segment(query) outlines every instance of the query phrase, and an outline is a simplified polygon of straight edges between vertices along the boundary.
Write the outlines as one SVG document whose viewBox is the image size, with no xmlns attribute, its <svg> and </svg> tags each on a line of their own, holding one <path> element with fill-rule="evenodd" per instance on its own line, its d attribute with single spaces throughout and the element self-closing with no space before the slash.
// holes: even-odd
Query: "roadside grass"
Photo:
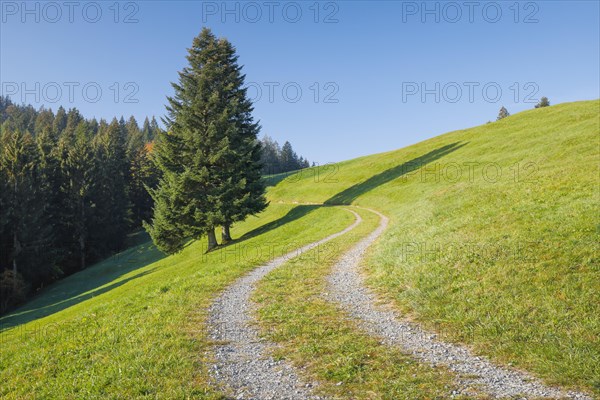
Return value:
<svg viewBox="0 0 600 400">
<path fill-rule="evenodd" d="M 3 330 L 0 336 L 0 398 L 7 399 L 103 399 L 146 398 L 159 399 L 190 398 L 215 399 L 224 397 L 211 382 L 206 369 L 210 346 L 205 327 L 206 310 L 215 295 L 234 280 L 265 261 L 340 230 L 352 223 L 352 217 L 342 210 L 328 207 L 272 205 L 258 218 L 253 217 L 233 228 L 234 237 L 247 236 L 225 248 L 204 255 L 204 241 L 192 242 L 179 254 L 163 258 L 149 243 L 143 244 L 70 277 L 48 288 L 30 303 L 0 321 L 15 326 Z M 61 302 L 68 302 L 68 307 L 60 306 Z"/>
<path fill-rule="evenodd" d="M 391 349 L 361 330 L 346 313 L 326 300 L 326 277 L 337 260 L 362 238 L 375 229 L 379 222 L 379 217 L 368 211 L 352 208 L 363 217 L 363 222 L 352 231 L 288 262 L 266 276 L 258 285 L 253 297 L 258 304 L 259 323 L 262 335 L 278 345 L 275 357 L 288 359 L 312 379 L 320 384 L 317 388 L 323 395 L 333 398 L 374 399 L 419 399 L 450 398 L 456 388 L 453 382 L 454 374 L 442 367 L 431 367 L 396 349 Z M 467 398 L 481 398 L 475 392 Z"/>
<path fill-rule="evenodd" d="M 500 121 L 443 135 L 400 150 L 359 158 L 337 164 L 330 173 L 314 168 L 302 171 L 283 180 L 268 192 L 272 202 L 326 202 L 332 204 L 355 204 L 376 209 L 390 217 L 389 227 L 367 258 L 365 268 L 371 285 L 382 297 L 390 300 L 405 314 L 451 341 L 466 343 L 477 352 L 505 364 L 528 370 L 550 383 L 569 388 L 587 390 L 600 397 L 600 227 L 598 218 L 600 162 L 599 144 L 600 100 L 561 104 L 516 114 Z"/>
</svg>

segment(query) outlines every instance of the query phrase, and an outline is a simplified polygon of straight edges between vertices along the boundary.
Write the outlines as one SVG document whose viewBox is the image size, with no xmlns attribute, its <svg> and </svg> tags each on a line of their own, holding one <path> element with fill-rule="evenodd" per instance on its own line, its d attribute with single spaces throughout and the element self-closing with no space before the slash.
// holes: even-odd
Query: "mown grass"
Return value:
<svg viewBox="0 0 600 400">
<path fill-rule="evenodd" d="M 211 345 L 205 333 L 206 310 L 213 297 L 228 284 L 262 262 L 342 229 L 353 221 L 347 212 L 335 208 L 303 206 L 273 205 L 261 215 L 235 227 L 234 235 L 242 238 L 228 247 L 205 255 L 203 241 L 192 243 L 177 255 L 162 258 L 148 242 L 68 278 L 49 288 L 36 299 L 0 321 L 4 328 L 0 336 L 0 397 L 8 399 L 101 399 L 150 398 L 154 399 L 197 398 L 221 398 L 222 394 L 211 383 L 206 371 L 207 351 Z"/>
<path fill-rule="evenodd" d="M 388 298 L 406 315 L 439 332 L 449 340 L 467 343 L 476 351 L 498 361 L 531 371 L 549 383 L 587 390 L 600 396 L 600 283 L 599 166 L 600 100 L 564 104 L 523 112 L 497 122 L 446 134 L 400 150 L 360 158 L 340 163 L 325 173 L 317 168 L 302 171 L 283 180 L 268 192 L 272 202 L 326 202 L 332 204 L 357 204 L 376 209 L 390 216 L 390 226 L 365 263 L 370 283 L 381 296 Z"/>
<path fill-rule="evenodd" d="M 381 296 L 389 298 L 404 313 L 453 340 L 463 342 L 493 359 L 532 371 L 549 382 L 600 393 L 600 281 L 598 205 L 600 201 L 598 150 L 600 101 L 558 105 L 525 112 L 488 125 L 451 133 L 399 150 L 352 160 L 335 165 L 303 170 L 284 179 L 275 176 L 268 193 L 272 204 L 265 213 L 236 227 L 233 234 L 244 238 L 225 249 L 203 256 L 203 243 L 192 243 L 178 255 L 165 258 L 145 243 L 53 286 L 0 323 L 0 397 L 9 399 L 150 398 L 221 398 L 206 374 L 208 341 L 205 332 L 206 309 L 214 296 L 231 282 L 273 255 L 319 239 L 348 225 L 353 216 L 338 208 L 276 204 L 282 202 L 345 204 L 352 203 L 378 209 L 390 217 L 390 227 L 367 257 L 365 266 L 371 284 Z M 402 397 L 404 393 L 446 393 L 446 372 L 420 365 L 366 337 L 328 304 L 313 296 L 303 307 L 299 301 L 320 291 L 328 263 L 311 264 L 301 260 L 297 269 L 285 267 L 264 284 L 277 295 L 264 303 L 263 322 L 274 329 L 271 337 L 282 344 L 282 351 L 324 381 L 326 390 L 334 394 L 352 393 L 357 397 Z M 304 283 L 284 294 L 277 286 L 288 287 L 293 280 Z M 301 349 L 296 360 L 291 353 L 294 343 Z M 282 304 L 279 296 L 290 296 L 288 305 Z M 340 249 L 351 241 L 340 237 Z"/>
<path fill-rule="evenodd" d="M 433 367 L 420 363 L 396 349 L 389 349 L 378 340 L 365 333 L 351 321 L 350 317 L 327 300 L 327 286 L 324 278 L 341 255 L 374 229 L 379 224 L 379 217 L 365 210 L 353 209 L 362 216 L 363 222 L 351 232 L 285 264 L 265 277 L 259 284 L 253 298 L 259 305 L 259 318 L 261 330 L 267 339 L 280 345 L 274 356 L 288 359 L 319 383 L 318 390 L 324 395 L 334 398 L 373 399 L 420 399 L 449 398 L 455 388 L 452 373 L 441 367 Z M 478 394 L 474 392 L 469 398 L 476 398 Z"/>
</svg>

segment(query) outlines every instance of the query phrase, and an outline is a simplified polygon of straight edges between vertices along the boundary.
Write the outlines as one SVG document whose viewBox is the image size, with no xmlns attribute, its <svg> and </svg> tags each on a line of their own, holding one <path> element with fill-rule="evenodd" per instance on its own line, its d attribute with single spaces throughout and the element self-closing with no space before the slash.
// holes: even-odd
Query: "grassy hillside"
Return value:
<svg viewBox="0 0 600 400">
<path fill-rule="evenodd" d="M 215 295 L 238 277 L 268 259 L 342 229 L 353 221 L 351 214 L 339 208 L 282 204 L 299 203 L 357 204 L 376 209 L 390 216 L 390 227 L 365 260 L 370 284 L 410 317 L 456 341 L 464 342 L 497 360 L 528 369 L 550 382 L 600 392 L 600 276 L 598 203 L 600 101 L 559 105 L 525 112 L 491 124 L 443 135 L 408 148 L 271 178 L 269 192 L 271 204 L 263 214 L 235 227 L 233 235 L 241 239 L 225 248 L 204 256 L 204 242 L 191 243 L 182 253 L 167 258 L 146 242 L 53 285 L 13 314 L 0 319 L 0 397 L 11 399 L 56 398 L 217 398 L 221 395 L 210 385 L 206 369 L 206 351 L 211 347 L 205 332 L 206 309 Z M 304 258 L 281 269 L 266 280 L 255 297 L 263 302 L 262 323 L 273 327 L 270 336 L 286 349 L 299 349 L 296 362 L 313 358 L 309 371 L 323 381 L 326 392 L 339 395 L 347 388 L 358 397 L 393 396 L 413 390 L 431 397 L 445 392 L 452 379 L 442 370 L 419 365 L 398 352 L 385 353 L 377 341 L 363 335 L 329 305 L 313 297 L 320 291 L 329 264 Z M 359 237 L 338 239 L 340 252 Z M 359 233 L 376 223 L 368 218 Z M 338 379 L 348 384 L 339 388 Z"/>
<path fill-rule="evenodd" d="M 325 279 L 338 259 L 378 226 L 380 217 L 369 211 L 354 206 L 351 210 L 361 215 L 362 223 L 351 232 L 335 239 L 320 248 L 316 256 L 296 258 L 269 274 L 257 285 L 258 289 L 253 296 L 257 304 L 263 335 L 278 345 L 276 355 L 289 360 L 320 384 L 316 389 L 326 398 L 341 399 L 392 399 L 396 400 L 439 399 L 447 398 L 449 394 L 460 389 L 455 381 L 456 375 L 443 366 L 433 366 L 419 362 L 399 349 L 391 349 L 380 340 L 359 329 L 350 315 L 328 300 L 328 290 Z M 468 399 L 490 399 L 482 393 L 472 390 L 467 395 L 453 396 L 455 400 Z"/>
<path fill-rule="evenodd" d="M 449 339 L 471 344 L 476 351 L 506 363 L 530 370 L 550 382 L 600 392 L 600 282 L 599 167 L 600 101 L 586 101 L 527 111 L 484 126 L 449 133 L 400 150 L 360 158 L 340 163 L 326 170 L 313 168 L 284 179 L 268 192 L 272 201 L 362 205 L 379 210 L 390 216 L 390 227 L 367 261 L 370 283 L 382 296 L 390 299 L 407 315 L 440 332 Z"/>
<path fill-rule="evenodd" d="M 179 254 L 165 258 L 147 242 L 59 282 L 13 314 L 0 319 L 0 398 L 13 399 L 55 398 L 60 399 L 150 398 L 155 399 L 190 398 L 216 398 L 221 396 L 208 380 L 205 359 L 209 345 L 204 324 L 207 308 L 215 294 L 235 279 L 264 261 L 343 229 L 353 221 L 352 215 L 340 209 L 303 206 L 273 205 L 258 218 L 251 218 L 234 229 L 234 237 L 242 237 L 223 249 L 204 255 L 204 241 L 193 243 Z"/>
</svg>

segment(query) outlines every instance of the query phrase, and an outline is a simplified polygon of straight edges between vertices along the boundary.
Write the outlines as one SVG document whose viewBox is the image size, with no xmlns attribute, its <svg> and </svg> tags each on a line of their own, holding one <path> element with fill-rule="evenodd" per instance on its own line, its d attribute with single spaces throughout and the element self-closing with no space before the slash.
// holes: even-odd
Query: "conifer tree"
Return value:
<svg viewBox="0 0 600 400">
<path fill-rule="evenodd" d="M 128 120 L 125 125 L 126 133 L 126 137 L 128 138 L 132 136 L 134 136 L 141 135 L 139 127 L 135 118 L 135 117 L 131 116 Z"/>
<path fill-rule="evenodd" d="M 217 246 L 215 231 L 216 226 L 224 226 L 225 240 L 229 239 L 228 231 L 230 224 L 264 208 L 264 188 L 260 179 L 260 145 L 256 138 L 259 127 L 251 117 L 252 107 L 246 96 L 241 72 L 233 46 L 224 39 L 217 39 L 206 27 L 194 40 L 187 57 L 189 64 L 179 74 L 179 83 L 173 84 L 175 95 L 169 98 L 168 117 L 164 120 L 170 132 L 159 135 L 155 150 L 157 163 L 162 174 L 158 188 L 152 192 L 155 203 L 153 224 L 148 229 L 158 247 L 170 252 L 181 249 L 186 237 L 197 238 L 205 234 L 208 239 L 208 251 Z"/>
<path fill-rule="evenodd" d="M 301 168 L 297 155 L 293 149 L 291 143 L 288 141 L 286 141 L 283 146 L 281 152 L 281 163 L 285 171 L 293 171 Z"/>
<path fill-rule="evenodd" d="M 62 200 L 61 215 L 58 219 L 61 224 L 61 229 L 67 245 L 77 254 L 79 268 L 84 269 L 87 264 L 89 237 L 89 231 L 92 224 L 93 213 L 95 206 L 92 200 L 96 175 L 93 150 L 91 145 L 92 137 L 86 123 L 82 121 L 74 131 L 65 130 L 58 141 L 58 153 L 61 175 L 61 195 Z"/>
<path fill-rule="evenodd" d="M 36 224 L 39 220 L 39 206 L 36 202 L 36 159 L 37 155 L 34 140 L 30 134 L 7 129 L 4 123 L 1 136 L 0 173 L 2 177 L 2 209 L 0 218 L 5 245 L 9 255 L 14 276 L 19 272 L 19 260 L 22 256 L 23 249 L 31 239 Z"/>
<path fill-rule="evenodd" d="M 31 264 L 37 264 L 37 272 L 31 281 L 36 285 L 51 281 L 63 273 L 58 264 L 63 252 L 63 245 L 57 230 L 57 218 L 59 217 L 61 204 L 60 191 L 61 180 L 59 162 L 57 155 L 57 138 L 52 127 L 52 120 L 48 121 L 44 120 L 43 124 L 39 125 L 36 121 L 36 128 L 37 134 L 35 138 L 38 154 L 36 167 L 37 171 L 37 206 L 41 216 L 34 241 L 35 245 L 29 248 L 30 257 L 34 259 Z M 42 261 L 34 262 L 35 258 Z"/>
<path fill-rule="evenodd" d="M 265 175 L 275 174 L 283 171 L 282 170 L 280 160 L 281 149 L 278 143 L 269 136 L 265 135 L 261 140 L 262 147 L 261 158 L 261 163 L 263 164 L 263 168 L 262 173 Z"/>
<path fill-rule="evenodd" d="M 550 103 L 548 98 L 544 96 L 540 100 L 535 106 L 535 108 L 539 108 L 546 107 L 550 106 Z"/>
<path fill-rule="evenodd" d="M 128 124 L 127 151 L 127 157 L 129 166 L 128 177 L 128 184 L 129 198 L 131 202 L 131 227 L 135 229 L 142 226 L 142 222 L 150 219 L 152 212 L 153 201 L 146 187 L 156 188 L 156 172 L 153 164 L 150 158 L 149 148 L 143 138 L 143 133 L 132 124 L 131 118 Z"/>
<path fill-rule="evenodd" d="M 108 127 L 97 135 L 94 139 L 95 164 L 96 164 L 93 196 L 95 200 L 95 228 L 89 236 L 94 243 L 94 251 L 100 254 L 120 250 L 128 231 L 130 212 L 130 206 L 127 189 L 127 183 L 129 172 L 129 167 L 126 148 L 126 129 L 122 118 L 118 123 L 115 118 Z"/>
<path fill-rule="evenodd" d="M 92 136 L 95 136 L 99 132 L 100 126 L 98 122 L 95 118 L 90 119 L 92 120 L 87 121 L 88 123 L 88 128 Z"/>
<path fill-rule="evenodd" d="M 67 121 L 67 115 L 65 110 L 61 105 L 58 109 L 54 119 L 53 126 L 53 130 L 56 136 L 63 132 L 66 127 Z"/>
<path fill-rule="evenodd" d="M 244 76 L 237 62 L 238 58 L 231 43 L 224 39 L 218 39 L 218 45 L 223 72 L 221 80 L 222 90 L 220 97 L 222 101 L 222 113 L 219 119 L 221 129 L 225 135 L 225 142 L 221 149 L 223 163 L 217 170 L 220 174 L 219 205 L 223 220 L 222 241 L 227 242 L 231 240 L 230 227 L 233 223 L 244 220 L 248 215 L 253 215 L 265 209 L 267 203 L 264 194 L 265 189 L 261 176 L 261 144 L 257 137 L 260 128 L 258 124 L 254 122 L 252 115 L 253 107 L 247 96 L 247 91 L 244 87 Z"/>
<path fill-rule="evenodd" d="M 176 252 L 182 248 L 186 237 L 198 238 L 203 235 L 208 236 L 208 251 L 217 246 L 214 228 L 222 223 L 218 205 L 218 177 L 215 170 L 220 163 L 218 151 L 220 142 L 226 138 L 216 125 L 221 110 L 218 83 L 221 72 L 216 37 L 207 29 L 203 29 L 200 35 L 194 39 L 187 58 L 189 65 L 179 73 L 179 83 L 172 83 L 176 95 L 169 97 L 168 116 L 165 121 L 170 132 L 160 136 L 155 148 L 157 164 L 162 175 L 158 188 L 151 193 L 155 202 L 153 225 L 147 225 L 149 232 L 155 243 L 160 249 L 169 253 Z"/>
<path fill-rule="evenodd" d="M 500 120 L 509 116 L 510 115 L 506 108 L 503 105 L 499 111 L 499 113 L 497 119 L 498 120 Z"/>
<path fill-rule="evenodd" d="M 76 108 L 71 108 L 68 112 L 66 116 L 66 125 L 64 129 L 65 131 L 70 133 L 75 132 L 75 131 L 80 123 L 84 121 L 84 119 L 80 113 Z"/>
<path fill-rule="evenodd" d="M 146 117 L 143 123 L 142 129 L 141 129 L 144 142 L 149 142 L 153 140 L 154 139 L 151 135 L 150 129 L 150 125 L 148 117 Z"/>
<path fill-rule="evenodd" d="M 155 117 L 153 116 L 151 120 L 150 125 L 149 136 L 148 141 L 150 141 L 154 140 L 158 133 L 161 129 Z"/>
<path fill-rule="evenodd" d="M 52 133 L 54 119 L 54 115 L 51 110 L 47 110 L 43 108 L 41 108 L 36 117 L 35 121 L 34 132 L 35 136 L 39 136 L 40 134 L 44 132 L 48 133 Z"/>
<path fill-rule="evenodd" d="M 0 205 L 0 265 L 5 266 L 12 265 L 11 279 L 20 279 L 21 275 L 28 283 L 37 287 L 41 283 L 55 278 L 60 273 L 55 264 L 59 249 L 53 242 L 54 232 L 51 212 L 55 206 L 50 195 L 52 185 L 56 176 L 56 164 L 52 156 L 54 144 L 52 129 L 53 120 L 51 111 L 42 108 L 39 112 L 29 116 L 34 122 L 32 129 L 37 132 L 35 139 L 27 132 L 9 130 L 10 121 L 6 121 L 0 129 Z M 13 111 L 15 117 L 21 108 L 17 107 Z"/>
</svg>

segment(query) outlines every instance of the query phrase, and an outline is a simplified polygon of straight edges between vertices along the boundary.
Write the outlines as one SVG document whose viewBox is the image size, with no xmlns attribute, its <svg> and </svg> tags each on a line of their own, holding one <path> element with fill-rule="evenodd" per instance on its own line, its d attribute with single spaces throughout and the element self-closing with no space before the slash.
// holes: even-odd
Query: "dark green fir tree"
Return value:
<svg viewBox="0 0 600 400">
<path fill-rule="evenodd" d="M 153 222 L 146 227 L 160 250 L 172 253 L 181 249 L 187 238 L 196 238 L 207 235 L 209 251 L 217 246 L 215 227 L 224 226 L 226 241 L 230 239 L 229 226 L 234 222 L 244 219 L 247 215 L 261 211 L 265 207 L 264 188 L 260 178 L 260 145 L 256 137 L 259 128 L 251 116 L 252 106 L 243 87 L 243 78 L 233 46 L 224 39 L 217 39 L 206 27 L 194 40 L 187 57 L 189 65 L 179 73 L 179 82 L 173 85 L 176 94 L 169 99 L 168 116 L 165 121 L 169 132 L 159 134 L 155 149 L 155 160 L 162 176 L 158 186 L 152 193 L 155 203 Z"/>
</svg>

